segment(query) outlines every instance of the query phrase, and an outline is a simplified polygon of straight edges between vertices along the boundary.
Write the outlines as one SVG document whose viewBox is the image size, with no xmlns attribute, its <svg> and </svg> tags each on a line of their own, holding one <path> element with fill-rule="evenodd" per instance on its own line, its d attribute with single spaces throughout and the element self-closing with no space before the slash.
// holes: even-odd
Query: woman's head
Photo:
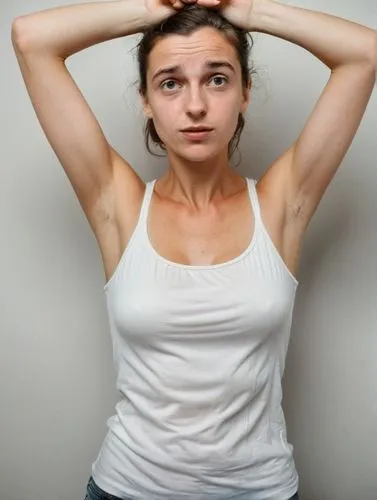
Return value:
<svg viewBox="0 0 377 500">
<path fill-rule="evenodd" d="M 145 130 L 147 148 L 151 153 L 150 140 L 163 149 L 177 154 L 193 161 L 201 161 L 220 153 L 226 149 L 230 156 L 237 146 L 244 124 L 243 114 L 248 104 L 252 70 L 249 65 L 249 57 L 253 42 L 249 34 L 236 28 L 223 18 L 217 11 L 196 6 L 188 6 L 162 23 L 147 30 L 138 46 L 138 59 L 140 83 L 139 90 L 142 97 L 145 113 L 148 119 Z M 205 127 L 212 130 L 201 136 L 190 134 L 185 129 L 193 127 Z"/>
</svg>

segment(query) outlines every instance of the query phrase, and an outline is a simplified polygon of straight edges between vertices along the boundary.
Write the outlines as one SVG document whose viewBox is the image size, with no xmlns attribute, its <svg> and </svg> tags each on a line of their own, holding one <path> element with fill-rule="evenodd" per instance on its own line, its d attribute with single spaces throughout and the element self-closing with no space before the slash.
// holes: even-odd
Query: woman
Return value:
<svg viewBox="0 0 377 500">
<path fill-rule="evenodd" d="M 376 80 L 377 38 L 374 30 L 341 19 L 267 0 L 195 1 L 125 0 L 69 6 L 20 17 L 13 22 L 13 43 L 25 82 L 42 127 L 69 178 L 101 248 L 107 282 L 105 286 L 120 398 L 88 484 L 86 499 L 220 499 L 285 500 L 298 498 L 298 479 L 281 407 L 281 384 L 297 283 L 296 275 L 303 235 L 325 190 L 344 157 L 360 123 Z M 258 182 L 240 176 L 229 166 L 229 157 L 241 134 L 251 88 L 247 35 L 251 31 L 268 33 L 304 47 L 330 68 L 331 78 L 297 141 L 274 162 Z M 147 121 L 146 135 L 167 152 L 168 168 L 161 178 L 145 184 L 129 164 L 110 146 L 64 64 L 71 55 L 94 44 L 138 32 L 145 33 L 139 47 L 140 92 Z"/>
</svg>

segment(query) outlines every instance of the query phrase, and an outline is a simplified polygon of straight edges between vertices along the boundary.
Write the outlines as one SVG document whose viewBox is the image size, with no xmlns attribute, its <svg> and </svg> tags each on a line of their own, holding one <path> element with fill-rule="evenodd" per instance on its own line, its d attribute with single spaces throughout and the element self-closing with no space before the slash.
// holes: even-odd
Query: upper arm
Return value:
<svg viewBox="0 0 377 500">
<path fill-rule="evenodd" d="M 376 80 L 376 58 L 373 54 L 370 59 L 358 64 L 341 66 L 333 70 L 329 80 L 296 142 L 275 162 L 266 176 L 271 189 L 279 200 L 287 223 L 303 230 L 307 227 L 324 193 L 342 162 L 354 138 L 360 124 L 373 90 Z"/>
<path fill-rule="evenodd" d="M 376 64 L 361 63 L 357 65 L 349 65 L 341 66 L 334 70 L 322 94 L 297 141 L 292 147 L 292 162 L 290 166 L 290 177 L 293 189 L 293 196 L 297 198 L 296 205 L 301 204 L 303 209 L 306 213 L 306 223 L 310 220 L 326 189 L 330 183 L 342 162 L 357 132 L 373 90 L 376 79 Z"/>
<path fill-rule="evenodd" d="M 280 156 L 267 170 L 258 183 L 258 187 L 264 207 L 265 222 L 284 259 L 292 271 L 296 270 L 304 233 L 327 187 L 331 181 L 343 159 L 356 133 L 370 97 L 376 80 L 376 63 L 356 67 L 344 66 L 333 71 L 330 79 L 297 141 Z"/>
<path fill-rule="evenodd" d="M 129 189 L 139 181 L 137 174 L 130 167 L 113 149 L 107 141 L 96 118 L 68 70 L 63 59 L 48 54 L 28 52 L 22 48 L 22 35 L 13 27 L 12 38 L 15 51 L 24 80 L 32 103 L 41 126 L 49 142 L 57 156 L 69 180 L 88 219 L 92 226 L 98 222 L 94 219 L 98 216 L 98 203 L 104 200 L 106 195 L 108 199 L 106 210 L 110 211 L 115 205 L 115 201 L 108 198 L 115 196 L 112 186 L 114 179 L 114 166 L 121 167 L 125 176 L 129 179 Z"/>
</svg>

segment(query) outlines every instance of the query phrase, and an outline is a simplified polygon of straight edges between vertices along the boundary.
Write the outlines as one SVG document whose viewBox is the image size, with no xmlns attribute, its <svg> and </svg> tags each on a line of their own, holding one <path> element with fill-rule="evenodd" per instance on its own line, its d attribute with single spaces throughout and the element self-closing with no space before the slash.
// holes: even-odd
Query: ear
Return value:
<svg viewBox="0 0 377 500">
<path fill-rule="evenodd" d="M 152 111 L 150 106 L 146 95 L 142 94 L 142 93 L 139 89 L 139 94 L 141 101 L 142 106 L 145 117 L 151 119 L 152 117 Z"/>
<path fill-rule="evenodd" d="M 241 113 L 245 113 L 250 103 L 251 97 L 251 89 L 252 83 L 250 79 L 247 86 L 247 87 L 243 89 L 243 97 L 241 105 Z"/>
</svg>

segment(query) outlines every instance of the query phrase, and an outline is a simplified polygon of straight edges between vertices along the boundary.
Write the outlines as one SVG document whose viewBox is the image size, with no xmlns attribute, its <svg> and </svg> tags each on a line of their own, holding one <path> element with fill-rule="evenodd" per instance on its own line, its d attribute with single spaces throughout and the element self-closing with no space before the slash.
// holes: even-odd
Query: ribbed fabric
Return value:
<svg viewBox="0 0 377 500">
<path fill-rule="evenodd" d="M 104 288 L 106 295 L 118 389 L 120 396 L 115 415 L 108 420 L 108 432 L 91 472 L 99 488 L 122 498 L 178 500 L 184 499 L 207 500 L 286 500 L 295 494 L 298 488 L 298 478 L 292 454 L 292 446 L 287 442 L 285 422 L 281 406 L 282 394 L 281 383 L 290 333 L 297 281 L 289 271 L 272 242 L 263 224 L 254 180 L 247 178 L 248 190 L 254 215 L 254 232 L 248 248 L 236 258 L 218 265 L 193 266 L 174 263 L 160 256 L 152 246 L 147 234 L 147 217 L 155 180 L 148 182 L 137 226 L 112 277 Z"/>
</svg>

